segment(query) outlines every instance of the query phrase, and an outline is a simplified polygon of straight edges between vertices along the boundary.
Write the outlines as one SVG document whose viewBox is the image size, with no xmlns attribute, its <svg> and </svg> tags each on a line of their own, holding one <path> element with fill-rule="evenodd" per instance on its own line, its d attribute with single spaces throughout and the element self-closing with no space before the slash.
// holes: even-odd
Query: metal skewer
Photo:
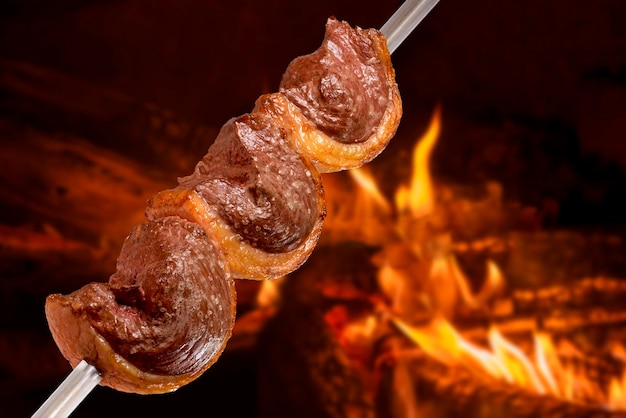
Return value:
<svg viewBox="0 0 626 418">
<path fill-rule="evenodd" d="M 63 418 L 68 417 L 100 381 L 101 377 L 96 369 L 83 360 L 76 367 L 50 396 L 45 402 L 34 414 L 31 418 Z"/>
<path fill-rule="evenodd" d="M 392 54 L 396 49 L 436 5 L 440 0 L 406 0 L 381 28 L 380 30 L 387 39 L 388 49 Z"/>
<path fill-rule="evenodd" d="M 101 381 L 101 377 L 97 369 L 83 360 L 75 368 L 32 416 L 32 418 L 67 418 L 95 387 Z M 389 52 L 393 53 L 396 49 L 435 6 L 440 0 L 406 0 L 380 29 L 387 40 Z"/>
</svg>

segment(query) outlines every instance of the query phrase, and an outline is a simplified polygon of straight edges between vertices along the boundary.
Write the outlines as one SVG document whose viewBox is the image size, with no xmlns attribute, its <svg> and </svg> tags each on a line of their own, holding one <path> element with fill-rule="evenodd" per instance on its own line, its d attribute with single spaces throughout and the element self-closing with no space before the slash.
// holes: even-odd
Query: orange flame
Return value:
<svg viewBox="0 0 626 418">
<path fill-rule="evenodd" d="M 408 212 L 414 217 L 420 217 L 428 214 L 432 212 L 434 205 L 434 198 L 433 187 L 430 172 L 430 157 L 440 133 L 441 129 L 441 110 L 439 106 L 435 109 L 428 128 L 424 135 L 420 138 L 418 143 L 414 150 L 412 166 L 413 171 L 409 186 L 400 186 L 396 193 L 395 200 L 396 206 L 400 212 Z"/>
<path fill-rule="evenodd" d="M 497 264 L 491 260 L 487 260 L 487 277 L 476 297 L 476 301 L 477 305 L 481 306 L 501 292 L 505 286 L 505 282 L 503 274 Z"/>
<path fill-rule="evenodd" d="M 545 394 L 546 390 L 540 379 L 536 369 L 532 363 L 524 353 L 519 348 L 509 341 L 493 326 L 489 332 L 489 341 L 493 351 L 503 367 L 509 372 L 510 376 L 507 380 L 510 383 L 515 383 L 523 387 L 534 391 L 540 394 Z"/>
<path fill-rule="evenodd" d="M 622 410 L 626 410 L 626 371 L 622 373 L 621 378 L 612 378 L 609 389 L 609 400 L 607 406 L 609 409 Z"/>
<path fill-rule="evenodd" d="M 395 196 L 395 211 L 390 202 L 381 191 L 369 168 L 363 167 L 348 171 L 348 174 L 357 186 L 350 203 L 346 205 L 345 190 L 341 189 L 340 182 L 328 176 L 324 177 L 327 211 L 326 225 L 327 237 L 329 232 L 345 239 L 358 239 L 368 244 L 379 245 L 397 233 L 399 220 L 392 217 L 397 213 L 407 215 L 412 219 L 429 214 L 434 209 L 434 194 L 430 171 L 429 159 L 438 137 L 441 127 L 441 109 L 437 107 L 432 116 L 428 129 L 419 140 L 413 152 L 412 175 L 409 186 L 399 186 Z"/>
<path fill-rule="evenodd" d="M 431 305 L 447 318 L 452 318 L 455 310 L 461 305 L 473 309 L 480 308 L 500 292 L 504 285 L 503 275 L 495 262 L 491 260 L 487 261 L 486 277 L 480 290 L 474 293 L 467 277 L 462 270 L 453 254 L 437 255 L 432 261 L 429 276 L 427 290 L 431 299 Z"/>
<path fill-rule="evenodd" d="M 450 365 L 463 365 L 479 375 L 486 375 L 501 378 L 507 377 L 507 372 L 492 353 L 471 343 L 464 339 L 448 321 L 441 317 L 436 317 L 427 327 L 423 328 L 412 327 L 398 318 L 393 319 L 396 326 L 411 340 L 422 348 L 429 355 L 442 363 Z"/>
<path fill-rule="evenodd" d="M 565 389 L 558 385 L 555 375 L 558 372 L 564 370 L 551 339 L 547 334 L 541 333 L 536 333 L 533 335 L 535 348 L 535 357 L 538 370 L 543 379 L 546 384 L 548 389 L 551 394 L 557 397 L 564 397 L 564 393 Z"/>
<path fill-rule="evenodd" d="M 386 254 L 378 273 L 379 287 L 390 299 L 396 327 L 431 357 L 445 364 L 465 367 L 478 376 L 516 385 L 537 394 L 548 394 L 562 400 L 614 409 L 626 410 L 626 370 L 603 385 L 589 378 L 584 370 L 579 370 L 561 360 L 562 346 L 557 350 L 550 336 L 541 332 L 533 332 L 533 351 L 528 354 L 507 338 L 495 327 L 491 327 L 486 335 L 488 347 L 483 347 L 466 340 L 446 318 L 452 318 L 459 306 L 475 309 L 483 307 L 503 290 L 505 283 L 504 276 L 494 261 L 487 261 L 486 278 L 479 290 L 475 293 L 452 251 L 451 238 L 440 229 L 429 229 L 425 225 L 437 218 L 436 197 L 431 172 L 430 159 L 441 130 L 441 110 L 439 106 L 434 111 L 427 131 L 423 134 L 413 152 L 411 177 L 408 184 L 399 186 L 395 195 L 395 211 L 378 186 L 370 171 L 366 168 L 349 171 L 351 178 L 359 186 L 349 209 L 338 208 L 338 225 L 358 230 L 365 242 L 384 243 Z M 368 317 L 345 328 L 345 337 L 352 342 L 371 339 L 377 321 L 373 317 Z M 416 309 L 429 308 L 438 315 L 429 325 L 421 327 L 410 326 L 399 317 L 410 318 Z M 381 213 L 390 225 L 403 242 L 381 240 L 381 235 L 376 222 Z M 626 362 L 626 349 L 620 345 L 622 351 L 615 349 L 615 358 Z M 497 187 L 492 195 L 500 199 L 501 192 Z M 345 202 L 343 194 L 338 201 Z"/>
<path fill-rule="evenodd" d="M 391 218 L 393 210 L 390 204 L 378 187 L 368 167 L 363 167 L 346 172 L 350 179 L 358 186 L 353 189 L 345 187 L 344 181 L 331 175 L 325 175 L 324 181 L 327 215 L 325 222 L 325 238 L 337 240 L 353 240 L 372 245 L 382 245 L 392 233 Z M 350 199 L 346 199 L 347 194 L 351 195 Z"/>
<path fill-rule="evenodd" d="M 447 365 L 465 367 L 478 376 L 486 376 L 519 386 L 536 394 L 549 394 L 563 400 L 584 404 L 592 404 L 614 410 L 626 410 L 626 369 L 619 378 L 613 376 L 607 388 L 603 389 L 600 384 L 593 381 L 587 376 L 571 367 L 564 366 L 550 337 L 542 332 L 534 333 L 534 359 L 524 353 L 523 350 L 507 339 L 494 326 L 489 330 L 488 339 L 490 349 L 483 348 L 466 340 L 449 322 L 441 317 L 437 317 L 426 327 L 413 327 L 397 318 L 392 319 L 398 329 L 433 358 Z"/>
<path fill-rule="evenodd" d="M 266 280 L 262 281 L 259 289 L 256 296 L 256 303 L 258 307 L 263 308 L 267 308 L 276 307 L 280 302 L 281 298 L 280 287 L 282 286 L 284 277 L 271 280 Z"/>
<path fill-rule="evenodd" d="M 379 324 L 378 318 L 375 315 L 371 314 L 360 319 L 347 324 L 343 332 L 343 337 L 353 344 L 360 342 L 363 344 L 368 344 L 371 340 Z"/>
<path fill-rule="evenodd" d="M 387 213 L 391 213 L 391 206 L 378 187 L 376 182 L 368 169 L 361 167 L 348 172 L 351 177 L 361 188 L 367 195 L 371 197 L 376 204 Z"/>
</svg>

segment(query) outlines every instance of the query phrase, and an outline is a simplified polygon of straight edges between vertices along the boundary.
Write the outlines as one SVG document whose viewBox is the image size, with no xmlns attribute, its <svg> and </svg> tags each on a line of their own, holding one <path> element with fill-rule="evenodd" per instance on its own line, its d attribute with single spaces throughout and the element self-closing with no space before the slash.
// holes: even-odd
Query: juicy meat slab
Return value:
<svg viewBox="0 0 626 418">
<path fill-rule="evenodd" d="M 143 393 L 154 393 L 172 390 L 203 372 L 218 357 L 231 333 L 235 314 L 234 283 L 225 270 L 221 252 L 198 225 L 179 218 L 168 217 L 138 225 L 125 241 L 118 259 L 116 273 L 111 276 L 109 283 L 92 283 L 66 296 L 52 295 L 47 298 L 46 313 L 53 336 L 65 357 L 75 364 L 83 358 L 97 368 L 107 370 L 103 377 L 103 384 L 111 383 L 119 390 Z M 109 365 L 113 362 L 119 366 L 110 373 Z"/>
<path fill-rule="evenodd" d="M 314 124 L 316 128 L 337 141 L 348 144 L 364 142 L 373 135 L 380 123 L 391 99 L 392 85 L 388 81 L 385 67 L 381 63 L 374 39 L 379 36 L 379 32 L 372 29 L 352 28 L 348 23 L 329 18 L 326 29 L 326 36 L 320 48 L 311 54 L 296 58 L 289 65 L 282 78 L 279 91 L 298 107 L 307 119 Z"/>
<path fill-rule="evenodd" d="M 320 216 L 318 208 L 319 188 L 314 182 L 310 168 L 288 143 L 284 132 L 268 117 L 261 113 L 251 113 L 232 119 L 224 125 L 207 154 L 197 165 L 193 174 L 179 180 L 181 189 L 193 188 L 211 206 L 216 207 L 220 215 L 245 241 L 254 247 L 271 253 L 292 251 L 306 240 Z"/>
</svg>

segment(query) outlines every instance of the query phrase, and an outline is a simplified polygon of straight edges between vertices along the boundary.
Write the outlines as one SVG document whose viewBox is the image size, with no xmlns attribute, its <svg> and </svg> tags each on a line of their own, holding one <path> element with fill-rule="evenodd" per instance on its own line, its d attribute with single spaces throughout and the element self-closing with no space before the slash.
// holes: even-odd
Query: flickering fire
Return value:
<svg viewBox="0 0 626 418">
<path fill-rule="evenodd" d="M 380 190 L 373 176 L 368 168 L 363 167 L 358 169 L 350 170 L 349 174 L 354 181 L 359 185 L 360 189 L 364 191 L 366 195 L 374 201 L 374 203 L 386 213 L 390 213 L 392 211 L 391 206 Z"/>
<path fill-rule="evenodd" d="M 467 340 L 445 318 L 437 317 L 428 326 L 414 327 L 398 318 L 394 318 L 395 325 L 412 341 L 432 357 L 445 364 L 453 366 L 462 366 L 479 376 L 487 376 L 525 389 L 541 395 L 549 394 L 562 400 L 601 407 L 613 410 L 624 410 L 626 405 L 626 372 L 612 378 L 607 389 L 598 383 L 593 381 L 572 366 L 564 365 L 559 356 L 550 335 L 540 332 L 533 332 L 534 348 L 534 355 L 527 355 L 522 349 L 502 335 L 496 327 L 491 327 L 488 333 L 489 347 L 482 347 Z"/>
<path fill-rule="evenodd" d="M 354 170 L 350 176 L 359 187 L 356 193 L 361 209 L 344 216 L 344 226 L 348 224 L 357 229 L 366 229 L 383 219 L 382 228 L 388 231 L 381 241 L 379 232 L 374 238 L 383 248 L 379 257 L 378 279 L 381 290 L 388 298 L 392 321 L 399 330 L 431 357 L 447 365 L 464 367 L 482 378 L 513 385 L 539 395 L 548 395 L 565 401 L 614 410 L 626 410 L 626 371 L 611 378 L 607 385 L 593 380 L 586 373 L 563 361 L 560 351 L 546 332 L 535 330 L 532 334 L 532 350 L 526 351 L 509 339 L 495 326 L 491 326 L 482 345 L 470 341 L 451 324 L 460 307 L 467 309 L 488 309 L 489 303 L 502 293 L 506 283 L 502 272 L 495 261 L 487 260 L 483 285 L 475 292 L 455 256 L 453 239 L 446 227 L 457 214 L 449 208 L 440 207 L 441 197 L 439 193 L 451 193 L 435 186 L 430 171 L 429 161 L 441 130 L 441 110 L 437 107 L 426 132 L 417 143 L 412 156 L 412 173 L 409 183 L 397 189 L 393 208 L 382 192 L 370 171 Z M 375 327 L 374 317 L 368 317 L 366 321 L 347 328 L 351 334 L 369 335 Z M 431 313 L 433 318 L 427 326 L 410 325 L 417 311 Z M 612 357 L 626 359 L 626 349 L 617 343 Z M 460 204 L 453 207 L 462 211 L 468 207 Z M 502 211 L 499 202 L 495 202 L 498 211 Z M 377 212 L 378 218 L 367 218 Z M 491 195 L 500 198 L 500 192 Z"/>
<path fill-rule="evenodd" d="M 379 189 L 368 167 L 348 171 L 348 184 L 352 184 L 353 188 L 347 190 L 340 175 L 323 175 L 323 179 L 326 199 L 327 217 L 325 221 L 325 233 L 324 238 L 330 241 L 353 240 L 376 246 L 381 245 L 387 238 L 390 232 L 386 227 L 389 223 L 392 213 L 392 207 Z M 350 195 L 350 204 L 346 204 L 346 194 Z"/>
<path fill-rule="evenodd" d="M 432 261 L 429 275 L 429 279 L 433 287 L 443 285 L 451 288 L 450 293 L 455 295 L 451 303 L 462 302 L 464 306 L 471 308 L 478 308 L 484 306 L 491 299 L 501 291 L 505 284 L 504 277 L 496 263 L 491 260 L 487 260 L 486 269 L 486 277 L 480 290 L 476 293 L 472 292 L 469 281 L 459 265 L 453 254 L 448 254 L 444 256 L 440 255 L 435 257 Z"/>
<path fill-rule="evenodd" d="M 434 205 L 434 192 L 430 172 L 430 158 L 433 150 L 441 131 L 441 112 L 440 107 L 437 107 L 433 115 L 428 129 L 418 142 L 413 152 L 412 167 L 413 170 L 409 185 L 401 185 L 396 192 L 395 201 L 397 210 L 401 213 L 408 212 L 414 217 L 417 218 L 432 212 Z"/>
<path fill-rule="evenodd" d="M 266 280 L 262 281 L 260 287 L 256 296 L 256 303 L 258 307 L 263 308 L 269 308 L 277 306 L 280 302 L 280 287 L 282 286 L 284 277 L 271 280 Z"/>
</svg>

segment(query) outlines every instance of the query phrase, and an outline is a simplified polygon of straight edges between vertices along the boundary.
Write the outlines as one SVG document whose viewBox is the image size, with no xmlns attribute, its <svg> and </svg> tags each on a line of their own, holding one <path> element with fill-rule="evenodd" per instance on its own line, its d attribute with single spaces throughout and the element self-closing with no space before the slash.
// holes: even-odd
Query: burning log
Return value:
<svg viewBox="0 0 626 418">
<path fill-rule="evenodd" d="M 572 277 L 576 278 L 591 277 L 601 274 L 607 276 L 616 276 L 621 274 L 625 271 L 626 263 L 623 257 L 625 247 L 624 238 L 617 233 L 586 232 L 561 229 L 563 230 L 539 230 L 530 232 L 512 231 L 505 236 L 508 243 L 508 252 L 506 264 L 507 276 L 516 288 L 525 289 L 549 287 L 555 285 L 561 285 L 564 289 L 570 282 Z M 564 295 L 571 294 L 567 290 Z"/>
<path fill-rule="evenodd" d="M 266 388 L 262 395 L 266 416 L 284 416 L 302 413 L 295 406 L 309 396 L 312 416 L 373 416 L 387 417 L 461 415 L 472 417 L 495 416 L 528 417 L 536 416 L 557 417 L 626 417 L 626 412 L 604 410 L 602 405 L 565 400 L 551 395 L 534 393 L 522 387 L 492 378 L 465 365 L 443 364 L 418 349 L 398 351 L 398 336 L 389 338 L 393 333 L 384 323 L 386 317 L 376 316 L 371 327 L 365 319 L 375 311 L 384 298 L 378 297 L 371 265 L 358 261 L 372 252 L 366 247 L 356 250 L 354 244 L 340 245 L 340 254 L 334 253 L 337 247 L 323 247 L 283 290 L 284 304 L 279 313 L 264 332 L 261 341 L 261 385 Z M 582 374 L 573 376 L 577 385 L 584 385 L 584 376 L 603 386 L 609 387 L 610 376 L 618 374 L 620 364 L 585 354 L 581 351 L 562 358 L 563 364 L 571 365 Z M 529 316 L 527 322 L 518 317 L 501 318 L 497 326 L 504 333 L 525 337 L 538 328 L 537 320 Z M 487 328 L 483 326 L 465 329 L 462 334 L 473 341 L 485 341 L 489 339 Z M 601 286 L 604 290 L 621 286 L 606 279 L 581 281 L 581 289 Z M 363 267 L 354 275 L 342 275 L 342 263 Z M 558 329 L 562 333 L 576 331 L 576 326 L 571 327 Z M 361 326 L 360 340 L 354 337 L 354 330 Z M 271 405 L 284 405 L 282 412 Z"/>
<path fill-rule="evenodd" d="M 518 387 L 501 383 L 487 382 L 470 373 L 463 367 L 451 367 L 443 365 L 422 353 L 415 352 L 409 353 L 405 352 L 382 366 L 382 374 L 381 391 L 378 395 L 377 413 L 380 418 L 392 418 L 408 416 L 433 416 L 442 417 L 462 416 L 470 418 L 487 417 L 503 417 L 520 418 L 543 417 L 600 418 L 626 418 L 625 412 L 612 412 L 579 404 L 562 401 L 553 397 L 537 395 L 522 390 Z M 397 387 L 398 375 L 410 377 L 399 381 L 409 387 L 401 388 Z M 407 400 L 415 400 L 413 404 L 407 404 Z M 412 415 L 405 413 L 410 410 Z M 409 393 L 404 396 L 400 393 Z"/>
<path fill-rule="evenodd" d="M 418 349 L 399 351 L 398 337 L 389 337 L 394 333 L 385 324 L 385 317 L 375 313 L 382 298 L 377 293 L 371 265 L 359 261 L 367 258 L 372 250 L 364 246 L 357 250 L 354 244 L 339 245 L 340 253 L 334 253 L 338 247 L 323 247 L 283 290 L 283 306 L 268 328 L 263 331 L 260 344 L 262 416 L 285 416 L 302 413 L 297 406 L 307 398 L 312 416 L 369 416 L 392 417 L 417 416 L 454 416 L 460 414 L 471 417 L 496 416 L 527 417 L 536 416 L 559 417 L 626 417 L 624 412 L 610 412 L 602 407 L 531 392 L 516 384 L 510 384 L 467 369 L 467 365 L 442 364 Z M 561 359 L 581 372 L 575 375 L 580 386 L 584 375 L 608 388 L 611 375 L 616 375 L 621 365 L 580 352 Z M 526 322 L 510 316 L 497 325 L 502 332 L 523 337 L 537 329 L 537 319 L 531 318 Z M 485 325 L 462 331 L 464 337 L 475 341 L 485 341 L 489 338 Z M 342 274 L 341 264 L 363 267 L 354 275 Z M 588 288 L 593 280 L 582 282 L 582 288 Z M 575 327 L 559 329 L 560 332 L 575 331 Z"/>
<path fill-rule="evenodd" d="M 531 312 L 540 313 L 549 311 L 556 306 L 562 308 L 566 307 L 571 310 L 587 308 L 591 306 L 601 306 L 607 309 L 621 309 L 626 291 L 626 281 L 614 278 L 600 277 L 582 279 L 573 284 L 546 286 L 536 289 L 525 289 L 517 290 L 512 293 L 512 300 L 515 305 L 517 312 Z"/>
<path fill-rule="evenodd" d="M 463 334 L 476 341 L 484 341 L 487 325 L 495 325 L 503 332 L 509 335 L 517 335 L 542 330 L 557 335 L 570 335 L 577 332 L 593 331 L 595 345 L 602 344 L 602 340 L 622 340 L 621 325 L 626 322 L 626 313 L 623 308 L 623 299 L 626 295 L 626 282 L 621 279 L 609 278 L 601 276 L 574 281 L 568 285 L 545 286 L 537 289 L 525 289 L 514 290 L 509 293 L 493 300 L 490 305 L 479 310 L 464 310 L 464 316 L 455 319 L 464 329 Z"/>
</svg>

